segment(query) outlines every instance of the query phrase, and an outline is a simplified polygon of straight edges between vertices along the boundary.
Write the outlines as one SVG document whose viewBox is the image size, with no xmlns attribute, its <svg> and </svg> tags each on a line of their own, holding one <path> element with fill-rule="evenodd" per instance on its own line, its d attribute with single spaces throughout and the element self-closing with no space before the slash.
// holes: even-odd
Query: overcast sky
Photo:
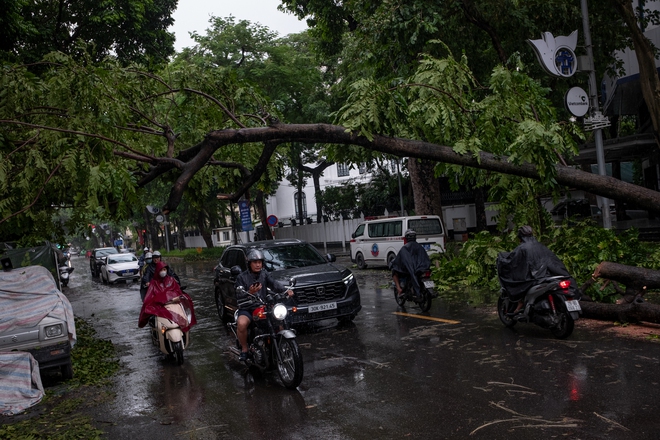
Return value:
<svg viewBox="0 0 660 440">
<path fill-rule="evenodd" d="M 170 29 L 176 36 L 175 48 L 178 53 L 185 47 L 189 47 L 194 44 L 188 33 L 195 31 L 203 36 L 209 25 L 210 16 L 221 17 L 235 16 L 237 22 L 244 19 L 254 23 L 259 23 L 282 36 L 303 31 L 307 27 L 305 21 L 300 21 L 291 14 L 281 12 L 276 9 L 281 0 L 179 0 L 178 7 L 173 16 L 175 23 Z"/>
</svg>

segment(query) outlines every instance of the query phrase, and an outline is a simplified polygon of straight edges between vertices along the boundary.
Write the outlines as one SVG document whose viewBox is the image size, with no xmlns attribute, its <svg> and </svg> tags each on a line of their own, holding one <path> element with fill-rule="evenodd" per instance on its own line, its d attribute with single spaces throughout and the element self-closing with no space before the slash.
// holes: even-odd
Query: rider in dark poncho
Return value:
<svg viewBox="0 0 660 440">
<path fill-rule="evenodd" d="M 497 270 L 501 285 L 508 292 L 513 300 L 519 300 L 530 287 L 535 284 L 537 280 L 547 277 L 560 275 L 570 277 L 569 273 L 562 261 L 547 247 L 537 241 L 530 226 L 524 225 L 519 230 L 517 234 L 522 243 L 512 251 L 499 253 L 497 260 Z M 575 286 L 575 281 L 571 278 L 571 283 Z M 519 307 L 523 305 L 521 301 Z"/>
<path fill-rule="evenodd" d="M 420 272 L 424 272 L 430 270 L 430 259 L 426 250 L 420 244 L 416 242 L 416 231 L 408 229 L 405 234 L 406 242 L 390 265 L 393 275 L 393 279 L 399 295 L 403 292 L 399 281 L 401 276 L 406 277 L 412 284 L 415 295 L 419 295 L 420 291 L 419 281 L 415 275 Z"/>
</svg>

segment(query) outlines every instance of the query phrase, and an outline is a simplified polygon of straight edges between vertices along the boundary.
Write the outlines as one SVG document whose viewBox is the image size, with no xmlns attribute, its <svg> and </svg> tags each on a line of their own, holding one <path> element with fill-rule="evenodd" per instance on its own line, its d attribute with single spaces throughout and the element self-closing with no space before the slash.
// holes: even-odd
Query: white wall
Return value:
<svg viewBox="0 0 660 440">
<path fill-rule="evenodd" d="M 297 190 L 295 186 L 291 185 L 289 181 L 285 179 L 281 182 L 275 195 L 268 198 L 266 210 L 269 215 L 275 215 L 279 221 L 289 226 L 291 219 L 295 217 L 296 210 L 294 196 Z M 355 167 L 349 170 L 349 176 L 338 177 L 338 164 L 334 164 L 325 169 L 323 174 L 320 179 L 320 189 L 324 190 L 328 187 L 340 186 L 345 184 L 350 181 L 357 183 L 368 183 L 371 179 L 371 172 L 360 173 L 359 169 Z M 307 215 L 315 221 L 317 213 L 313 179 L 311 177 L 306 180 L 306 185 L 303 190 L 305 194 Z"/>
</svg>

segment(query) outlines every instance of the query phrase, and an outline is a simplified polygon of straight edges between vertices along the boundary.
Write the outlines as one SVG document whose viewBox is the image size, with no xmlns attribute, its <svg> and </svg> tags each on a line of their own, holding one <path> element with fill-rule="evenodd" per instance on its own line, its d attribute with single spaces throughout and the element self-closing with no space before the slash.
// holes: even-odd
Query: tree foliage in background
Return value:
<svg viewBox="0 0 660 440">
<path fill-rule="evenodd" d="M 83 57 L 89 52 L 92 62 L 99 62 L 110 55 L 124 64 L 138 63 L 149 69 L 164 66 L 174 51 L 174 35 L 167 30 L 174 22 L 172 15 L 177 5 L 177 0 L 106 0 L 101 2 L 94 0 L 61 1 L 41 0 L 1 0 L 0 5 L 3 11 L 0 21 L 0 58 L 7 61 L 29 64 L 40 62 L 45 55 L 53 51 L 57 51 L 76 57 Z"/>
</svg>

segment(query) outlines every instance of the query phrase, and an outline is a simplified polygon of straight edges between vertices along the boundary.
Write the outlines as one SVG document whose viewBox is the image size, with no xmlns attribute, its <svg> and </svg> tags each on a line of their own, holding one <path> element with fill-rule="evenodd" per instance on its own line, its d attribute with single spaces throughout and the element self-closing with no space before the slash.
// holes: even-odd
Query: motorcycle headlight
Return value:
<svg viewBox="0 0 660 440">
<path fill-rule="evenodd" d="M 284 320 L 287 315 L 288 311 L 286 307 L 282 304 L 277 304 L 273 309 L 273 316 L 278 320 Z"/>
</svg>

